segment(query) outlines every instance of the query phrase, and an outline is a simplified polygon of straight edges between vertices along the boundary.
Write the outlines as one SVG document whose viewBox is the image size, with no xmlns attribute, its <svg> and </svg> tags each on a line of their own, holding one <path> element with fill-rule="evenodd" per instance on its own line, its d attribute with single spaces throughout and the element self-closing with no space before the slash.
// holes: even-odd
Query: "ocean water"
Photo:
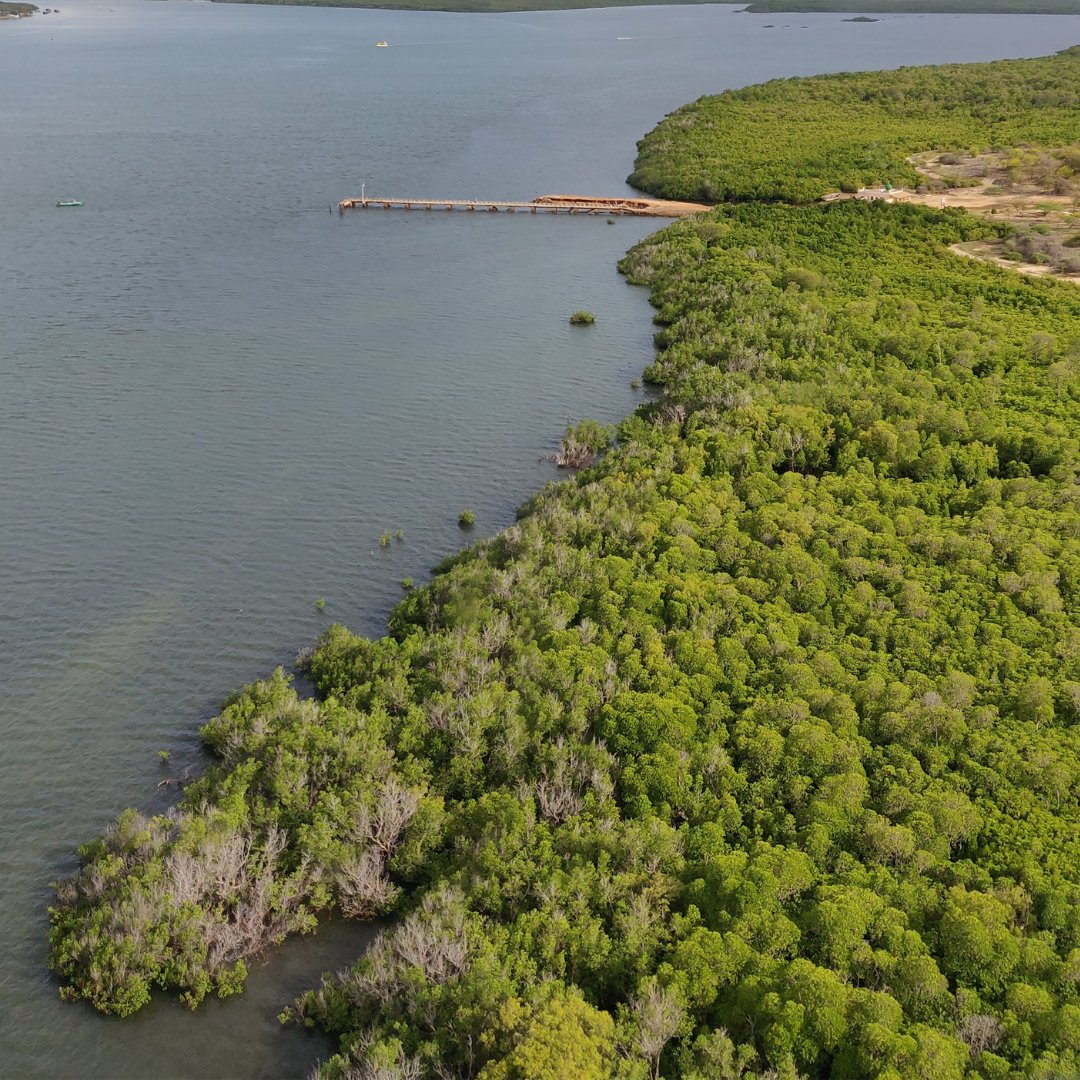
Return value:
<svg viewBox="0 0 1080 1080">
<path fill-rule="evenodd" d="M 160 782 L 200 762 L 196 729 L 228 691 L 290 659 L 334 619 L 377 635 L 406 575 L 422 582 L 432 565 L 463 542 L 457 513 L 474 508 L 478 536 L 508 525 L 522 500 L 558 473 L 545 460 L 569 418 L 617 419 L 641 400 L 629 382 L 650 359 L 652 326 L 646 296 L 617 277 L 616 259 L 659 222 L 487 214 L 331 212 L 340 197 L 358 194 L 522 198 L 553 192 L 620 195 L 638 138 L 669 110 L 704 93 L 786 74 L 1044 54 L 1080 41 L 1080 17 L 889 16 L 861 25 L 837 15 L 748 15 L 731 6 L 637 8 L 489 16 L 220 5 L 178 0 L 61 0 L 61 14 L 0 24 L 0 1075 L 7 1077 L 260 1077 L 302 1075 L 327 1046 L 275 1022 L 294 994 L 361 952 L 370 932 L 338 921 L 256 963 L 247 995 L 187 1013 L 166 995 L 124 1023 L 60 1003 L 46 961 L 48 882 L 74 868 L 74 850 L 126 806 L 162 807 L 175 789 Z M 592 329 L 569 328 L 567 314 L 583 306 L 598 314 Z M 83 198 L 82 209 L 56 209 L 57 198 Z M 385 529 L 405 536 L 381 549 Z"/>
</svg>

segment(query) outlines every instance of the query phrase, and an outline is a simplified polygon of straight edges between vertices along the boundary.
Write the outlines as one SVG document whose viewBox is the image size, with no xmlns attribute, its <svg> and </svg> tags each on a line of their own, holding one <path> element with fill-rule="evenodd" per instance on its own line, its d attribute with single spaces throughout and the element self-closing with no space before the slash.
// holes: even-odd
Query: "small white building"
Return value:
<svg viewBox="0 0 1080 1080">
<path fill-rule="evenodd" d="M 907 192 L 903 189 L 896 189 L 889 186 L 884 187 L 860 188 L 856 193 L 855 198 L 865 201 L 883 201 L 889 203 L 906 198 Z"/>
</svg>

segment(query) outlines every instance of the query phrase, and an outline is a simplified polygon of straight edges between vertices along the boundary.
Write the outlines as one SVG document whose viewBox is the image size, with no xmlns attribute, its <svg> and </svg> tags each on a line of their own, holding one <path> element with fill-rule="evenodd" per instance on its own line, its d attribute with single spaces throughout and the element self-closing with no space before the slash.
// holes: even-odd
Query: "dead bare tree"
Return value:
<svg viewBox="0 0 1080 1080">
<path fill-rule="evenodd" d="M 346 916 L 360 918 L 372 918 L 387 907 L 398 896 L 399 890 L 385 874 L 385 856 L 379 850 L 369 849 L 339 865 L 336 876 L 339 903 Z"/>
<path fill-rule="evenodd" d="M 359 1035 L 349 1051 L 350 1063 L 342 1074 L 343 1080 L 421 1080 L 425 1073 L 424 1065 L 419 1059 L 408 1056 L 399 1045 L 395 1058 L 388 1061 L 384 1055 L 376 1056 L 375 1051 L 376 1038 L 373 1032 L 365 1032 Z"/>
<path fill-rule="evenodd" d="M 535 787 L 536 798 L 541 812 L 550 824 L 557 825 L 580 812 L 584 805 L 584 798 L 587 787 L 586 771 L 587 765 L 571 750 L 568 754 L 560 751 L 554 763 L 542 765 Z"/>
<path fill-rule="evenodd" d="M 465 921 L 465 909 L 460 891 L 444 888 L 425 897 L 421 905 L 393 928 L 380 934 L 369 948 L 357 970 L 338 977 L 349 999 L 358 1010 L 385 1004 L 403 993 L 410 1010 L 420 1007 L 415 971 L 419 970 L 426 982 L 442 984 L 464 972 L 469 962 L 470 944 Z M 435 1024 L 435 1016 L 427 1012 L 420 1017 L 431 1027 Z M 425 1005 L 430 1009 L 430 997 Z"/>
<path fill-rule="evenodd" d="M 389 774 L 375 795 L 372 806 L 363 804 L 359 807 L 350 837 L 356 849 L 355 854 L 342 860 L 336 869 L 339 903 L 346 914 L 353 917 L 370 918 L 384 910 L 398 896 L 399 890 L 390 880 L 387 873 L 388 863 L 422 800 L 418 790 L 407 787 L 393 774 Z"/>
<path fill-rule="evenodd" d="M 973 1058 L 985 1051 L 992 1051 L 999 1046 L 1004 1036 L 1005 1030 L 1003 1024 L 995 1016 L 984 1014 L 972 1014 L 963 1018 L 957 1026 L 957 1037 L 967 1045 Z"/>
<path fill-rule="evenodd" d="M 638 1025 L 637 1045 L 643 1056 L 651 1063 L 653 1080 L 659 1080 L 660 1058 L 664 1047 L 678 1031 L 683 1019 L 684 1012 L 673 991 L 663 987 L 651 980 L 644 993 L 632 1002 L 632 1011 Z"/>
<path fill-rule="evenodd" d="M 578 439 L 573 431 L 569 431 L 564 438 L 559 448 L 546 458 L 560 468 L 581 469 L 589 465 L 597 455 L 591 447 Z"/>
<path fill-rule="evenodd" d="M 372 811 L 362 806 L 357 817 L 357 831 L 388 858 L 392 853 L 420 804 L 420 792 L 404 785 L 391 773 L 386 779 L 378 793 Z"/>
<path fill-rule="evenodd" d="M 450 890 L 444 890 L 439 893 L 425 897 L 420 909 L 406 918 L 392 934 L 391 946 L 396 957 L 406 965 L 419 967 L 429 981 L 440 984 L 464 971 L 469 953 L 469 942 L 464 923 L 464 910 L 459 898 Z"/>
</svg>

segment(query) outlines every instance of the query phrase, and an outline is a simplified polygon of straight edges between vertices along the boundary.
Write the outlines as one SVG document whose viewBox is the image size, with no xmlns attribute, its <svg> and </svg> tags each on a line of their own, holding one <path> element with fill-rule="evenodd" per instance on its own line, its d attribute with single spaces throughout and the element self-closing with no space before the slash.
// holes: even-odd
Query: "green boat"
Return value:
<svg viewBox="0 0 1080 1080">
<path fill-rule="evenodd" d="M 56 206 L 59 207 L 81 207 L 85 204 L 82 201 L 73 199 L 63 199 L 57 201 Z"/>
</svg>

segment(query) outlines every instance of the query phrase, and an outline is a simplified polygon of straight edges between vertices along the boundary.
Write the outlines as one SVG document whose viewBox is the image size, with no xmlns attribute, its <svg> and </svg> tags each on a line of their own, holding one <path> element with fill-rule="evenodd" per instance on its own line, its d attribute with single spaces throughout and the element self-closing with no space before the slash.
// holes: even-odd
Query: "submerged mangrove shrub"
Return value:
<svg viewBox="0 0 1080 1080">
<path fill-rule="evenodd" d="M 580 469 L 592 463 L 599 454 L 610 446 L 614 435 L 614 428 L 608 425 L 604 425 L 594 420 L 586 419 L 576 425 L 568 426 L 559 449 L 551 455 L 551 460 L 561 468 L 569 468 Z"/>
</svg>

